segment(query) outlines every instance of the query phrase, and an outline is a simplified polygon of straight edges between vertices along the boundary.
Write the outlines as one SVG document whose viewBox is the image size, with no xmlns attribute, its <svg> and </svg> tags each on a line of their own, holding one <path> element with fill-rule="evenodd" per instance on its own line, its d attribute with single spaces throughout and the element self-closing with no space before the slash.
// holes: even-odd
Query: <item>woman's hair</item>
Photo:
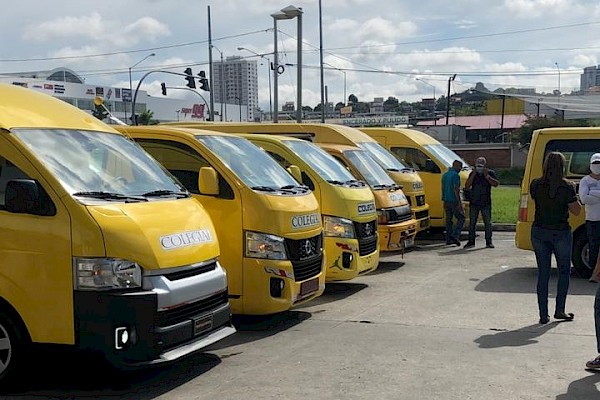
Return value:
<svg viewBox="0 0 600 400">
<path fill-rule="evenodd" d="M 559 152 L 549 152 L 544 161 L 541 182 L 549 186 L 549 193 L 550 197 L 554 197 L 559 186 L 565 182 L 564 173 L 564 169 L 566 161 L 564 155 Z"/>
</svg>

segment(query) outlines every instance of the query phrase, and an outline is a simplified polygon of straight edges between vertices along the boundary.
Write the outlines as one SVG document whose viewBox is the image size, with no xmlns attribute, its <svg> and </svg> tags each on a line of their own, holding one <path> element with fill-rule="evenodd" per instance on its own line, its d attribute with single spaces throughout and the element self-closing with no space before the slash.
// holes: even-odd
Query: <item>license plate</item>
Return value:
<svg viewBox="0 0 600 400">
<path fill-rule="evenodd" d="M 194 324 L 194 335 L 199 335 L 204 333 L 212 329 L 213 323 L 213 316 L 211 313 L 210 315 L 204 316 L 193 320 Z"/>
<path fill-rule="evenodd" d="M 318 278 L 315 278 L 301 283 L 299 296 L 302 298 L 318 290 L 319 286 L 319 282 Z"/>
<path fill-rule="evenodd" d="M 404 247 L 407 248 L 414 246 L 414 237 L 411 237 L 411 238 L 404 240 Z"/>
</svg>

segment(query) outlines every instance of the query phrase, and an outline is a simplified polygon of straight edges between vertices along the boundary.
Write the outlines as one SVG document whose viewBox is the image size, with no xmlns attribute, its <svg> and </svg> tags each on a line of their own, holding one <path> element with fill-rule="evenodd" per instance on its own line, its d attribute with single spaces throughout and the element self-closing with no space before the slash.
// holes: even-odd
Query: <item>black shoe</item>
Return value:
<svg viewBox="0 0 600 400">
<path fill-rule="evenodd" d="M 460 240 L 457 239 L 453 239 L 453 243 L 457 246 L 461 246 L 461 244 Z"/>
<path fill-rule="evenodd" d="M 555 319 L 564 320 L 565 320 L 569 321 L 574 319 L 574 314 L 572 313 L 566 313 L 562 312 L 564 313 L 556 313 L 554 316 Z"/>
<path fill-rule="evenodd" d="M 545 316 L 547 317 L 541 317 L 539 321 L 540 324 L 547 324 L 549 321 L 549 316 Z"/>
<path fill-rule="evenodd" d="M 488 243 L 487 245 L 486 243 L 486 248 L 495 248 L 495 247 L 492 243 Z"/>
<path fill-rule="evenodd" d="M 475 245 L 475 243 L 467 242 L 464 246 L 463 248 L 466 249 L 473 248 Z"/>
</svg>

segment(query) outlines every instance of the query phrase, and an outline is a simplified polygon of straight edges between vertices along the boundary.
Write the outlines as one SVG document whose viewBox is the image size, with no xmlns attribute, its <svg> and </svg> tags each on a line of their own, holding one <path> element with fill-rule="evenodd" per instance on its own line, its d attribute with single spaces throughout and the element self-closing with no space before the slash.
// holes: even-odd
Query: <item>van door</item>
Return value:
<svg viewBox="0 0 600 400">
<path fill-rule="evenodd" d="M 72 275 L 71 224 L 68 211 L 40 174 L 3 135 L 0 139 L 0 296 L 8 301 L 16 310 L 24 321 L 33 341 L 41 343 L 74 344 L 73 287 Z M 48 215 L 38 215 L 8 210 L 6 206 L 6 191 L 8 182 L 15 179 L 28 179 L 36 181 L 40 192 L 45 193 L 43 197 Z"/>
</svg>

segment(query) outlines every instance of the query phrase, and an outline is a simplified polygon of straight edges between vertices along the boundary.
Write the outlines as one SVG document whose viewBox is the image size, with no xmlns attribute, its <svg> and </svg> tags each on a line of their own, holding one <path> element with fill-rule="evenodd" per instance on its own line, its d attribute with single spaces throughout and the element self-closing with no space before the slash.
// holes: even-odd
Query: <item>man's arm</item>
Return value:
<svg viewBox="0 0 600 400">
<path fill-rule="evenodd" d="M 491 186 L 496 187 L 499 185 L 499 181 L 496 178 L 494 172 L 486 168 L 485 168 L 483 173 L 485 178 Z"/>
<path fill-rule="evenodd" d="M 590 190 L 589 181 L 586 179 L 582 179 L 580 182 L 578 194 L 579 194 L 580 201 L 584 204 L 600 204 L 600 193 L 598 193 L 598 190 Z"/>
<path fill-rule="evenodd" d="M 477 171 L 472 170 L 470 173 L 468 178 L 466 182 L 465 183 L 465 189 L 470 189 L 473 183 L 476 172 Z"/>
</svg>

